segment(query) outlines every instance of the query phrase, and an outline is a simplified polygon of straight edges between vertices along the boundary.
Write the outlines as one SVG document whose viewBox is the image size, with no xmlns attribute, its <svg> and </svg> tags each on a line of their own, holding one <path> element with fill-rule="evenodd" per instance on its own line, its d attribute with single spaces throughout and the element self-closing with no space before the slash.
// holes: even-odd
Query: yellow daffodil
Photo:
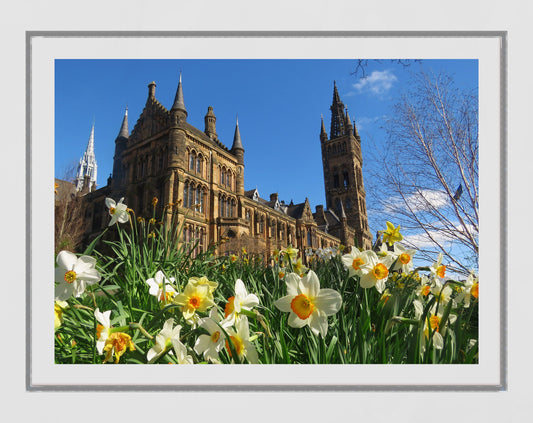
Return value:
<svg viewBox="0 0 533 423">
<path fill-rule="evenodd" d="M 339 310 L 342 303 L 342 299 L 339 293 L 332 289 L 320 289 L 320 283 L 315 271 L 311 270 L 302 278 L 296 274 L 292 273 L 286 276 L 287 295 L 274 302 L 274 305 L 283 312 L 289 312 L 288 324 L 292 327 L 299 328 L 309 325 L 310 329 L 315 335 L 325 337 L 327 333 L 328 327 L 327 317 L 336 314 Z"/>
<path fill-rule="evenodd" d="M 383 242 L 387 242 L 391 247 L 395 242 L 398 242 L 402 240 L 403 236 L 400 232 L 400 225 L 397 226 L 399 227 L 394 227 L 393 223 L 386 221 L 387 228 L 383 233 Z"/>
<path fill-rule="evenodd" d="M 55 270 L 55 281 L 60 283 L 55 288 L 55 300 L 64 301 L 72 296 L 77 297 L 81 297 L 87 285 L 91 285 L 100 281 L 101 277 L 100 273 L 95 269 L 96 261 L 93 257 L 83 255 L 78 258 L 74 253 L 64 250 L 59 253 L 56 260 L 58 266 Z"/>
<path fill-rule="evenodd" d="M 190 320 L 195 321 L 196 312 L 203 312 L 205 311 L 214 305 L 213 296 L 210 290 L 210 286 L 207 284 L 203 284 L 195 285 L 189 281 L 185 288 L 183 293 L 178 294 L 174 299 L 174 303 L 180 306 L 180 310 L 186 320 Z"/>
<path fill-rule="evenodd" d="M 69 304 L 65 301 L 57 301 L 56 299 L 54 306 L 55 321 L 54 328 L 57 329 L 62 325 L 63 321 L 63 313 L 65 309 L 69 308 Z"/>
<path fill-rule="evenodd" d="M 295 248 L 293 248 L 291 244 L 286 249 L 282 250 L 283 258 L 284 262 L 292 261 L 296 260 L 299 250 Z"/>
<path fill-rule="evenodd" d="M 105 353 L 105 357 L 103 363 L 105 363 L 111 359 L 114 354 L 115 356 L 115 363 L 118 363 L 120 358 L 128 348 L 132 352 L 135 348 L 130 335 L 127 334 L 111 327 L 110 319 L 111 309 L 103 313 L 97 308 L 94 313 L 95 317 L 99 323 L 96 329 L 96 336 L 97 340 L 96 345 L 98 351 L 100 355 Z"/>
<path fill-rule="evenodd" d="M 298 259 L 293 265 L 293 269 L 295 273 L 302 277 L 308 269 L 307 267 L 303 265 L 302 260 L 302 258 L 298 258 Z"/>
<path fill-rule="evenodd" d="M 215 281 L 210 281 L 207 277 L 203 276 L 204 277 L 192 277 L 189 279 L 189 283 L 195 286 L 206 285 L 209 289 L 209 293 L 212 294 L 218 286 L 218 283 Z"/>
<path fill-rule="evenodd" d="M 135 350 L 135 347 L 132 341 L 131 336 L 123 332 L 112 332 L 106 340 L 103 350 L 106 353 L 104 358 L 103 363 L 105 363 L 111 359 L 115 354 L 115 363 L 118 363 L 120 358 L 126 351 L 128 349 L 131 351 Z"/>
</svg>

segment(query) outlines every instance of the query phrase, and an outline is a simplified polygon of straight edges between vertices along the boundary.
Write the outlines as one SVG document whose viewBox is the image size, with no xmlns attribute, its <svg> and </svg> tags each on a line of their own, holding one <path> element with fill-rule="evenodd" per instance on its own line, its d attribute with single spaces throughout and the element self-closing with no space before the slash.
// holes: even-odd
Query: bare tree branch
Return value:
<svg viewBox="0 0 533 423">
<path fill-rule="evenodd" d="M 386 148 L 376 146 L 371 152 L 373 161 L 384 164 L 369 178 L 367 195 L 374 197 L 372 214 L 400 225 L 410 234 L 405 238 L 425 256 L 434 260 L 435 252 L 442 252 L 454 270 L 463 273 L 477 268 L 479 220 L 478 147 L 478 106 L 476 93 L 461 91 L 455 88 L 451 77 L 445 74 L 432 74 L 420 73 L 415 75 L 409 91 L 403 95 L 394 108 L 394 115 L 387 123 L 388 138 Z"/>
</svg>

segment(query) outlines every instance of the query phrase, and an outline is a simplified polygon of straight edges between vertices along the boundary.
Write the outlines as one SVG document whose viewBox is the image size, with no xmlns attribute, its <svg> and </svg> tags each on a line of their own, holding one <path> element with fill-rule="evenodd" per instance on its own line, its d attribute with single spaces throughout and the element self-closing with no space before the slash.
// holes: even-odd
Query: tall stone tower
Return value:
<svg viewBox="0 0 533 423">
<path fill-rule="evenodd" d="M 338 216 L 345 216 L 347 225 L 355 229 L 356 246 L 368 248 L 371 244 L 371 235 L 369 231 L 362 171 L 363 162 L 361 148 L 361 140 L 354 123 L 351 122 L 348 112 L 341 100 L 334 82 L 333 99 L 331 107 L 331 123 L 329 139 L 322 119 L 320 136 L 324 175 L 326 203 L 329 210 L 333 210 Z"/>
</svg>

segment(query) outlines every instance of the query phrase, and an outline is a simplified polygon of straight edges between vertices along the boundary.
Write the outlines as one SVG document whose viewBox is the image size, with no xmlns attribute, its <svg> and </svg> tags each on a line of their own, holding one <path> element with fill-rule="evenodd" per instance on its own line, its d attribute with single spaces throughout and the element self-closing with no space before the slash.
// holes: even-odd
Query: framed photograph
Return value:
<svg viewBox="0 0 533 423">
<path fill-rule="evenodd" d="M 498 391 L 507 389 L 506 167 L 507 37 L 506 32 L 66 32 L 28 31 L 26 37 L 28 218 L 26 313 L 29 325 L 26 390 L 353 391 Z M 155 239 L 169 223 L 179 229 L 174 250 L 158 250 Z M 79 230 L 72 226 L 58 234 L 57 224 L 69 225 L 77 212 L 85 226 Z M 152 253 L 142 269 L 130 257 L 147 254 Z M 59 196 L 71 201 L 58 218 Z M 249 269 L 257 260 L 266 269 L 260 275 Z M 52 297 L 55 301 L 56 324 L 52 326 Z M 85 198 L 75 210 L 75 198 Z"/>
</svg>

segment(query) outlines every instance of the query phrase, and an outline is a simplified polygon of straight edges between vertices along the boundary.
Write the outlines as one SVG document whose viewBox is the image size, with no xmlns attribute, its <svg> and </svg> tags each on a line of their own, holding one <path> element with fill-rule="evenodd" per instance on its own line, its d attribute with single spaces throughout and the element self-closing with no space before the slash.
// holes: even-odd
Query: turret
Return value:
<svg viewBox="0 0 533 423">
<path fill-rule="evenodd" d="M 323 115 L 321 115 L 321 127 L 320 138 L 321 142 L 323 142 L 327 141 L 328 137 L 325 127 L 323 117 Z"/>
<path fill-rule="evenodd" d="M 231 150 L 231 152 L 237 159 L 238 164 L 236 181 L 237 183 L 237 193 L 244 196 L 244 149 L 242 144 L 240 132 L 239 128 L 238 117 L 237 119 L 236 126 L 233 143 Z"/>
<path fill-rule="evenodd" d="M 185 106 L 183 93 L 181 72 L 173 106 L 172 106 L 171 110 L 171 116 L 173 124 L 179 124 L 186 121 L 188 114 Z"/>
<path fill-rule="evenodd" d="M 213 111 L 213 107 L 209 106 L 208 111 L 204 118 L 205 122 L 205 129 L 204 131 L 207 136 L 211 139 L 217 142 L 218 138 L 218 137 L 216 133 L 216 118 Z"/>
<path fill-rule="evenodd" d="M 122 171 L 121 156 L 126 147 L 129 136 L 128 121 L 128 108 L 126 107 L 121 127 L 117 136 L 115 140 L 115 151 L 113 163 L 113 170 L 112 183 L 117 184 L 122 184 L 124 175 Z"/>
</svg>

